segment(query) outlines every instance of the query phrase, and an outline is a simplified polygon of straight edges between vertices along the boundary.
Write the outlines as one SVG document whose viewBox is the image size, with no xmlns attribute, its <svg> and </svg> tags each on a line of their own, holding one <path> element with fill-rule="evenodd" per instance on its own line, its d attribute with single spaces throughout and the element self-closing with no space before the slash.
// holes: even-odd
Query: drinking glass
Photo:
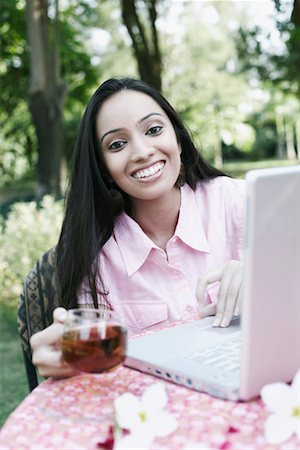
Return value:
<svg viewBox="0 0 300 450">
<path fill-rule="evenodd" d="M 127 331 L 123 315 L 102 305 L 98 309 L 82 308 L 72 309 L 68 310 L 67 317 L 64 326 L 64 330 L 61 342 L 61 347 L 64 359 L 69 364 L 80 372 L 99 373 L 110 371 L 122 364 L 126 357 L 127 343 Z"/>
</svg>

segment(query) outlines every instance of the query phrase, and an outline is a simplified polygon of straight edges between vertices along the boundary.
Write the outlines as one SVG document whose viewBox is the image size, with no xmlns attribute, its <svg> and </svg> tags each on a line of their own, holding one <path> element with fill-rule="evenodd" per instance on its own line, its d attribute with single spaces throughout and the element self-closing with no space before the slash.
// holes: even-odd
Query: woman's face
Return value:
<svg viewBox="0 0 300 450">
<path fill-rule="evenodd" d="M 156 102 L 148 95 L 131 90 L 123 90 L 109 98 L 103 105 L 96 118 L 96 128 L 101 150 L 108 170 L 112 178 L 122 191 L 126 192 L 132 199 L 147 200 L 154 200 L 163 196 L 173 189 L 179 174 L 181 162 L 180 157 L 181 150 L 177 140 L 175 132 L 171 122 L 166 114 Z"/>
</svg>

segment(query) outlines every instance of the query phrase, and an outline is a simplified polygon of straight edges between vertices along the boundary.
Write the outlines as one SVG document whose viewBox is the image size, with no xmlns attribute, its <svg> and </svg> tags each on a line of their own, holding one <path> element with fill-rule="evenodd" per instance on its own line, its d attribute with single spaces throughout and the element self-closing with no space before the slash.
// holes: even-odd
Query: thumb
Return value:
<svg viewBox="0 0 300 450">
<path fill-rule="evenodd" d="M 66 309 L 62 307 L 57 307 L 53 312 L 53 319 L 54 323 L 59 323 L 63 324 L 65 322 L 67 315 L 67 311 Z"/>
</svg>

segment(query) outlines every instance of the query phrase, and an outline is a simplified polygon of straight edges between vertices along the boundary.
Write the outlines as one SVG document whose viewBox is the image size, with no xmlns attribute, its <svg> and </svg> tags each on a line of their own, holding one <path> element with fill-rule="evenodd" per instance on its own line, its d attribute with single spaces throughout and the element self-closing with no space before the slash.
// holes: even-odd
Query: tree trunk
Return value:
<svg viewBox="0 0 300 450">
<path fill-rule="evenodd" d="M 285 148 L 284 143 L 284 123 L 282 115 L 279 112 L 275 110 L 276 129 L 277 135 L 277 146 L 276 151 L 278 160 L 279 159 L 283 159 L 284 157 Z"/>
<path fill-rule="evenodd" d="M 157 0 L 144 0 L 144 4 L 146 5 L 149 23 L 148 30 L 146 30 L 141 18 L 140 17 L 137 12 L 135 0 L 120 0 L 123 20 L 132 41 L 134 55 L 137 61 L 138 69 L 141 79 L 149 83 L 160 91 L 162 82 L 161 84 L 162 61 L 159 43 L 158 33 L 156 27 L 157 12 L 156 7 Z"/>
<path fill-rule="evenodd" d="M 55 1 L 55 20 L 51 24 L 48 14 L 48 0 L 26 0 L 27 30 L 30 49 L 30 72 L 29 105 L 37 135 L 38 147 L 38 178 L 37 197 L 39 198 L 48 193 L 59 197 L 61 193 L 61 179 L 60 172 L 62 159 L 63 139 L 63 109 L 66 92 L 66 86 L 61 80 L 60 72 L 59 41 L 58 0 Z"/>
<path fill-rule="evenodd" d="M 293 160 L 296 159 L 296 153 L 294 139 L 294 133 L 293 126 L 291 123 L 285 122 L 286 146 L 287 144 L 287 157 L 289 160 Z"/>
<path fill-rule="evenodd" d="M 216 168 L 221 169 L 223 165 L 222 143 L 221 126 L 222 126 L 221 107 L 220 98 L 218 94 L 215 94 L 212 100 L 212 102 L 214 110 L 214 118 L 216 134 L 216 142 L 214 154 L 214 164 Z"/>
<path fill-rule="evenodd" d="M 291 20 L 295 25 L 299 27 L 300 25 L 300 0 L 294 0 L 293 9 L 291 17 Z"/>
<path fill-rule="evenodd" d="M 296 120 L 295 128 L 296 140 L 297 156 L 300 161 L 300 120 Z"/>
</svg>

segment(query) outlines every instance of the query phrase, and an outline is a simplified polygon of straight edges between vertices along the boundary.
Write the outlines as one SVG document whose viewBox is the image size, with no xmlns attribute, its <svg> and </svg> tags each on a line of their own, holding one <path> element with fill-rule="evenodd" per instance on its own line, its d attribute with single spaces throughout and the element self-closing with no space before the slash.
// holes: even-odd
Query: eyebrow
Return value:
<svg viewBox="0 0 300 450">
<path fill-rule="evenodd" d="M 100 142 L 101 144 L 103 140 L 107 135 L 115 133 L 123 130 L 123 128 L 117 128 L 110 130 L 103 134 L 103 135 L 100 140 Z M 139 120 L 138 121 L 137 123 L 140 124 L 144 122 L 146 120 L 152 116 L 153 116 L 157 115 L 162 117 L 162 114 L 154 112 L 152 113 L 150 113 Z"/>
</svg>

